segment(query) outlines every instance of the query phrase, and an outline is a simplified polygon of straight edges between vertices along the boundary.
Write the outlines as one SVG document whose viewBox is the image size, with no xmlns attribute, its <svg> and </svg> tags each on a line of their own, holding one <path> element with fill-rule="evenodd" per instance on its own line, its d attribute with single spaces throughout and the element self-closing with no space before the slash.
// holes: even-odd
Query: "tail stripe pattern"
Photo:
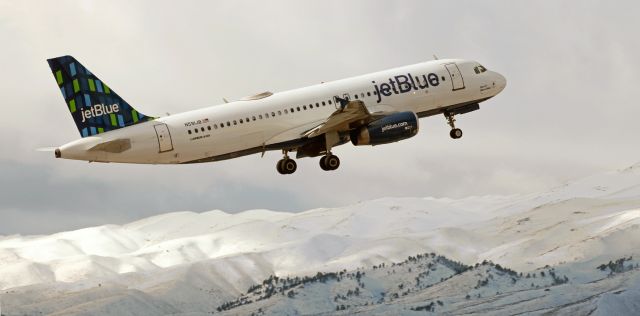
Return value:
<svg viewBox="0 0 640 316">
<path fill-rule="evenodd" d="M 84 137 L 95 135 L 155 119 L 145 115 L 136 110 L 81 64 L 71 56 L 63 56 L 56 58 L 49 59 L 48 62 L 64 99 L 80 133 Z"/>
</svg>

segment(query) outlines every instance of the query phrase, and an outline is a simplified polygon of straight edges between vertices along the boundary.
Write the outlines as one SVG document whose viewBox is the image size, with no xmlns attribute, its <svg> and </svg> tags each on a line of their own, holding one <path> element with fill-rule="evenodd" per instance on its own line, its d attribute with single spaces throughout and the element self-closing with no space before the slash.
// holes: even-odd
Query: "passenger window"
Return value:
<svg viewBox="0 0 640 316">
<path fill-rule="evenodd" d="M 377 91 L 374 91 L 373 94 L 376 95 L 378 94 Z"/>
<path fill-rule="evenodd" d="M 211 126 L 207 126 L 207 128 L 210 132 L 211 130 Z"/>
<path fill-rule="evenodd" d="M 188 134 L 192 134 L 192 131 L 190 130 L 188 130 Z"/>
<path fill-rule="evenodd" d="M 263 116 L 261 115 L 259 115 L 259 119 L 262 120 L 263 118 Z"/>
<path fill-rule="evenodd" d="M 303 110 L 306 110 L 307 109 L 306 106 L 303 106 Z"/>
<path fill-rule="evenodd" d="M 364 98 L 365 94 L 363 93 L 361 93 L 361 98 Z"/>
<path fill-rule="evenodd" d="M 319 103 L 316 103 L 316 107 L 319 107 Z"/>
<path fill-rule="evenodd" d="M 252 120 L 255 121 L 256 121 L 256 117 L 254 116 L 252 116 Z"/>
<path fill-rule="evenodd" d="M 358 95 L 357 92 L 354 96 L 355 99 L 358 99 Z"/>
<path fill-rule="evenodd" d="M 218 128 L 217 124 L 214 124 L 214 129 L 217 129 Z"/>
<path fill-rule="evenodd" d="M 243 123 L 243 119 L 240 119 L 239 122 L 241 125 Z"/>
<path fill-rule="evenodd" d="M 322 106 L 325 106 L 326 105 L 324 100 L 323 102 L 322 100 Z"/>
<path fill-rule="evenodd" d="M 267 113 L 265 113 L 265 118 L 269 118 L 269 114 Z"/>
<path fill-rule="evenodd" d="M 290 112 L 293 113 L 294 112 L 294 108 L 290 108 Z"/>
<path fill-rule="evenodd" d="M 201 131 L 204 132 L 205 130 L 205 128 L 203 127 L 201 127 Z"/>
<path fill-rule="evenodd" d="M 300 107 L 298 107 L 300 106 L 296 107 L 297 111 L 300 111 Z"/>
<path fill-rule="evenodd" d="M 369 91 L 367 92 L 367 96 L 371 97 L 369 96 L 371 96 L 371 92 Z"/>
<path fill-rule="evenodd" d="M 330 101 L 329 99 L 328 104 L 331 105 L 332 103 L 331 99 Z"/>
<path fill-rule="evenodd" d="M 245 122 L 249 123 L 248 122 L 251 120 L 247 117 L 246 117 Z"/>
<path fill-rule="evenodd" d="M 226 124 L 228 127 L 231 125 L 229 121 L 227 121 Z"/>
<path fill-rule="evenodd" d="M 237 125 L 237 121 L 235 120 L 233 120 L 233 124 L 236 125 Z"/>
<path fill-rule="evenodd" d="M 271 116 L 274 117 L 275 117 L 275 112 L 271 112 Z"/>
<path fill-rule="evenodd" d="M 282 115 L 282 111 L 279 110 L 278 113 L 279 116 Z"/>
<path fill-rule="evenodd" d="M 194 129 L 194 133 L 198 133 L 198 129 L 196 129 L 198 128 Z"/>
</svg>

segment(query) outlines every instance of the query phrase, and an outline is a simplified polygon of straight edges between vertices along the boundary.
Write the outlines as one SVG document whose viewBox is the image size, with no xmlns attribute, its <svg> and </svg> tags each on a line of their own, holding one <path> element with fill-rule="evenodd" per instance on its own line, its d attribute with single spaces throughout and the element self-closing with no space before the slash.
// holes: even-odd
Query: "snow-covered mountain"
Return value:
<svg viewBox="0 0 640 316">
<path fill-rule="evenodd" d="M 285 213 L 258 209 L 230 215 L 219 210 L 202 213 L 180 212 L 155 216 L 124 225 L 108 225 L 43 236 L 0 236 L 0 300 L 3 314 L 59 313 L 64 314 L 103 313 L 116 315 L 135 314 L 195 314 L 212 312 L 225 303 L 247 294 L 247 289 L 273 276 L 312 276 L 320 272 L 355 271 L 378 265 L 404 262 L 409 257 L 431 252 L 471 266 L 485 260 L 526 274 L 550 266 L 568 276 L 571 282 L 559 286 L 599 283 L 603 272 L 594 267 L 622 258 L 632 257 L 626 264 L 632 267 L 640 250 L 640 165 L 623 170 L 597 175 L 567 184 L 545 193 L 514 196 L 486 196 L 461 199 L 435 198 L 386 198 L 338 208 L 311 210 L 299 213 Z M 469 270 L 437 284 L 460 290 L 461 285 L 454 282 L 475 270 Z M 632 276 L 636 269 L 624 273 L 622 284 L 640 287 Z M 378 277 L 380 284 L 398 280 Z M 455 294 L 445 299 L 451 307 Z M 367 313 L 375 313 L 375 307 L 367 307 Z M 492 304 L 480 305 L 488 312 Z M 594 297 L 606 301 L 603 294 Z M 420 293 L 428 289 L 414 288 Z"/>
</svg>

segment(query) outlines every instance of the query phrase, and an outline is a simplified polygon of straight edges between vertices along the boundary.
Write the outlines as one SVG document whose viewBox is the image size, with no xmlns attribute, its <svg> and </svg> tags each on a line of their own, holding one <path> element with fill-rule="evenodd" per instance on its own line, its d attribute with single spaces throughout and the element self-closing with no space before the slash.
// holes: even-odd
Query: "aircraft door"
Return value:
<svg viewBox="0 0 640 316">
<path fill-rule="evenodd" d="M 448 72 L 449 73 L 453 88 L 452 89 L 453 91 L 460 90 L 465 88 L 464 80 L 460 71 L 458 67 L 455 63 L 449 63 L 451 64 L 446 64 L 444 65 Z"/>
<path fill-rule="evenodd" d="M 156 124 L 158 125 L 154 125 L 154 127 L 157 137 L 159 145 L 159 151 L 160 153 L 165 152 L 172 151 L 173 149 L 172 141 L 170 132 L 169 131 L 168 126 L 165 124 Z"/>
</svg>

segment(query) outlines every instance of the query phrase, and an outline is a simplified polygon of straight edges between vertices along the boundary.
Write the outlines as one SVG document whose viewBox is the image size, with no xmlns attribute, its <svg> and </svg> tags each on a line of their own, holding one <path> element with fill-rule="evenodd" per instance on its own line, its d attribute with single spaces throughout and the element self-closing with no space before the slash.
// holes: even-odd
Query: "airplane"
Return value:
<svg viewBox="0 0 640 316">
<path fill-rule="evenodd" d="M 459 59 L 438 59 L 411 65 L 278 93 L 265 92 L 210 107 L 162 117 L 154 117 L 141 113 L 123 99 L 109 86 L 71 56 L 63 56 L 47 60 L 55 79 L 82 138 L 54 149 L 55 157 L 93 162 L 148 164 L 182 164 L 212 162 L 275 150 L 282 151 L 283 157 L 275 164 L 279 174 L 293 174 L 297 168 L 296 161 L 288 155 L 294 151 L 297 158 L 320 156 L 319 166 L 326 171 L 336 170 L 340 164 L 339 158 L 331 152 L 334 147 L 350 142 L 356 146 L 388 144 L 416 136 L 419 128 L 419 118 L 443 114 L 451 128 L 450 137 L 456 139 L 462 137 L 462 130 L 456 127 L 454 116 L 479 110 L 479 104 L 495 96 L 506 87 L 506 78 L 500 74 L 489 70 L 476 61 Z"/>
</svg>

